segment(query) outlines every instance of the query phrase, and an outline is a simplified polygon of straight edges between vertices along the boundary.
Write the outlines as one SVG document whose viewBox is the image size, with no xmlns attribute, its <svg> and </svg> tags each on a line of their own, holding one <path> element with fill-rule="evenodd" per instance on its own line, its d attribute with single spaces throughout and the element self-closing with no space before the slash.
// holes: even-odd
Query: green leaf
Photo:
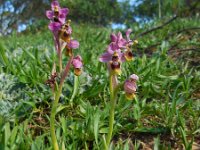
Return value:
<svg viewBox="0 0 200 150">
<path fill-rule="evenodd" d="M 159 150 L 160 140 L 160 138 L 158 137 L 156 138 L 154 138 L 154 150 Z"/>
<path fill-rule="evenodd" d="M 176 80 L 180 77 L 178 75 L 168 76 L 163 75 L 159 74 L 157 76 L 162 79 Z"/>
<path fill-rule="evenodd" d="M 156 134 L 169 132 L 169 129 L 165 128 L 148 128 L 142 127 L 144 128 L 138 128 L 134 129 L 135 132 L 148 133 Z"/>
<path fill-rule="evenodd" d="M 98 138 L 99 126 L 99 122 L 100 118 L 99 109 L 97 109 L 95 114 L 94 117 L 94 132 L 96 144 L 98 145 Z"/>
<path fill-rule="evenodd" d="M 34 55 L 27 50 L 25 49 L 22 50 L 28 55 L 28 56 L 34 60 L 36 59 Z"/>
<path fill-rule="evenodd" d="M 79 77 L 75 75 L 74 76 L 74 86 L 73 93 L 71 97 L 70 102 L 71 104 L 73 101 L 73 100 L 77 94 L 78 90 L 79 82 Z"/>
<path fill-rule="evenodd" d="M 15 142 L 18 130 L 18 126 L 15 126 L 13 130 L 12 131 L 10 139 L 10 145 L 14 145 L 15 143 L 13 142 Z"/>
<path fill-rule="evenodd" d="M 59 105 L 56 110 L 56 114 L 63 110 L 64 109 L 69 107 L 70 106 Z"/>
<path fill-rule="evenodd" d="M 7 147 L 8 144 L 8 141 L 11 134 L 10 125 L 9 121 L 8 123 L 5 124 L 4 129 L 4 143 Z"/>
</svg>

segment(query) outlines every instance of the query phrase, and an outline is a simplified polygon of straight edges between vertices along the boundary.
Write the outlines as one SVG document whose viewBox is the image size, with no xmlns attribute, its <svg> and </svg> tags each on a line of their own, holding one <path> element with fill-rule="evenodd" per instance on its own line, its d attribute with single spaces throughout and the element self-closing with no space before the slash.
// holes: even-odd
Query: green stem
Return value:
<svg viewBox="0 0 200 150">
<path fill-rule="evenodd" d="M 110 75 L 109 78 L 109 85 L 110 95 L 110 99 L 112 99 L 114 90 L 113 87 L 114 89 L 113 84 L 113 75 Z"/>
<path fill-rule="evenodd" d="M 56 94 L 55 93 L 55 97 L 52 107 L 50 119 L 50 129 L 52 141 L 54 150 L 59 150 L 59 149 L 56 137 L 55 128 L 55 120 L 56 110 L 60 96 L 60 95 L 62 91 L 62 87 L 59 87 L 59 88 Z"/>
<path fill-rule="evenodd" d="M 161 0 L 158 0 L 158 15 L 160 19 L 161 17 Z"/>
<path fill-rule="evenodd" d="M 116 103 L 117 91 L 114 90 L 113 83 L 113 77 L 115 76 L 111 75 L 110 76 L 110 108 L 109 123 L 109 129 L 108 134 L 106 139 L 107 147 L 108 150 L 108 146 L 109 147 L 112 136 L 113 129 L 114 119 L 115 107 Z"/>
<path fill-rule="evenodd" d="M 53 146 L 54 150 L 59 150 L 58 144 L 55 131 L 55 119 L 56 111 L 60 97 L 61 93 L 62 93 L 62 89 L 64 82 L 65 79 L 69 72 L 71 63 L 73 59 L 73 56 L 71 56 L 70 59 L 67 64 L 64 71 L 62 76 L 61 79 L 58 89 L 56 84 L 56 87 L 54 97 L 54 101 L 53 101 L 51 113 L 50 120 L 50 130 Z"/>
</svg>

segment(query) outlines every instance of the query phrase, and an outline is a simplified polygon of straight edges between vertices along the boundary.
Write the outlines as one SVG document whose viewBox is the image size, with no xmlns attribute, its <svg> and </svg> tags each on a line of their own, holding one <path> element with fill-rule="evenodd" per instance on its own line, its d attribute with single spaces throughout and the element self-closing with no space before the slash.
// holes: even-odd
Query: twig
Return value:
<svg viewBox="0 0 200 150">
<path fill-rule="evenodd" d="M 137 39 L 137 38 L 142 36 L 145 35 L 146 35 L 154 31 L 162 28 L 170 23 L 175 20 L 178 16 L 176 15 L 170 19 L 163 24 L 159 26 L 155 27 L 151 29 L 141 33 L 134 38 Z"/>
<path fill-rule="evenodd" d="M 176 48 L 177 50 L 177 46 L 181 43 L 179 42 L 178 42 L 174 44 L 168 49 L 168 52 Z"/>
<path fill-rule="evenodd" d="M 161 42 L 157 42 L 159 43 L 156 43 L 145 48 L 144 47 L 144 51 L 146 51 L 155 47 L 161 45 Z"/>
<path fill-rule="evenodd" d="M 200 47 L 196 47 L 198 48 L 194 48 L 180 49 L 170 49 L 167 51 L 191 51 L 195 50 L 200 51 Z"/>
<path fill-rule="evenodd" d="M 167 35 L 165 38 L 166 41 L 169 37 L 170 37 L 176 34 L 180 34 L 181 32 L 185 32 L 191 30 L 200 30 L 200 27 L 189 27 L 191 28 L 186 28 L 179 30 L 175 32 L 171 32 L 173 33 Z"/>
</svg>

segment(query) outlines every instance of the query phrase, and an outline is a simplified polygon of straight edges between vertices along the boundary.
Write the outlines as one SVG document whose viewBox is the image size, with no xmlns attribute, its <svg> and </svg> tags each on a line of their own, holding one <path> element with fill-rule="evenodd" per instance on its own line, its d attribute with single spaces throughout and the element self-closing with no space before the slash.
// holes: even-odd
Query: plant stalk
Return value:
<svg viewBox="0 0 200 150">
<path fill-rule="evenodd" d="M 158 0 L 158 14 L 160 20 L 161 17 L 161 0 Z"/>
<path fill-rule="evenodd" d="M 55 129 L 55 120 L 56 110 L 58 103 L 62 90 L 62 88 L 59 88 L 56 94 L 55 93 L 55 97 L 52 107 L 50 119 L 50 130 L 53 146 L 54 150 L 59 150 L 59 149 L 56 136 Z"/>
<path fill-rule="evenodd" d="M 62 89 L 64 82 L 65 79 L 69 72 L 71 63 L 72 63 L 73 57 L 74 56 L 71 56 L 69 61 L 68 62 L 66 66 L 63 74 L 61 78 L 61 80 L 59 86 L 57 90 L 54 91 L 57 92 L 53 95 L 55 95 L 54 100 L 52 106 L 51 114 L 50 119 L 50 130 L 53 146 L 54 150 L 59 150 L 59 148 L 56 136 L 55 127 L 55 119 L 56 111 L 60 97 L 61 93 L 62 93 Z"/>
<path fill-rule="evenodd" d="M 110 108 L 109 123 L 109 129 L 108 134 L 106 139 L 107 149 L 109 148 L 110 143 L 112 136 L 113 131 L 114 117 L 115 110 L 116 100 L 116 95 L 117 97 L 116 93 L 117 93 L 114 88 L 113 85 L 113 77 L 115 76 L 111 75 L 110 76 L 110 80 L 109 78 L 110 82 Z"/>
</svg>

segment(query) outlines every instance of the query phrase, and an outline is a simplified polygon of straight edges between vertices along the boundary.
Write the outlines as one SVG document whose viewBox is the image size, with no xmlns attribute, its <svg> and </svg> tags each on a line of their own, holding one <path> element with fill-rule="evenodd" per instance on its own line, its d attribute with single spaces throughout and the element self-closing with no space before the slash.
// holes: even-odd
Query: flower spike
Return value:
<svg viewBox="0 0 200 150">
<path fill-rule="evenodd" d="M 68 15 L 69 11 L 69 9 L 67 8 L 61 8 L 58 1 L 53 1 L 51 4 L 51 10 L 47 10 L 46 13 L 47 18 L 51 20 L 53 22 L 57 22 L 61 24 L 65 23 L 66 16 Z"/>
<path fill-rule="evenodd" d="M 122 75 L 122 69 L 121 71 L 122 63 L 123 63 L 127 60 L 128 61 L 133 60 L 133 55 L 131 51 L 132 42 L 130 39 L 130 33 L 133 31 L 129 28 L 126 33 L 126 39 L 124 39 L 120 31 L 117 35 L 113 33 L 110 36 L 111 42 L 108 46 L 105 53 L 104 53 L 100 56 L 99 61 L 102 62 L 107 63 L 107 67 L 109 72 L 109 80 L 110 100 L 110 107 L 109 128 L 108 134 L 106 138 L 106 142 L 105 149 L 108 149 L 110 143 L 112 138 L 113 127 L 115 110 L 115 106 L 117 102 L 117 96 L 120 89 L 122 85 L 118 81 L 118 75 Z M 131 75 L 129 79 L 125 81 L 124 86 L 125 94 L 128 100 L 129 99 L 133 99 L 135 96 L 136 91 L 137 87 L 136 82 L 139 79 L 137 75 L 133 74 L 134 75 Z"/>
<path fill-rule="evenodd" d="M 47 18 L 50 20 L 48 27 L 53 34 L 55 48 L 57 52 L 58 57 L 59 69 L 59 75 L 53 68 L 53 72 L 50 77 L 51 78 L 46 81 L 46 84 L 50 86 L 52 89 L 54 100 L 52 106 L 50 120 L 50 129 L 53 148 L 55 150 L 59 150 L 59 146 L 57 140 L 55 129 L 55 117 L 57 108 L 62 91 L 65 79 L 69 73 L 71 65 L 74 67 L 74 72 L 75 76 L 74 79 L 75 83 L 79 83 L 77 82 L 76 82 L 79 75 L 81 74 L 83 65 L 81 56 L 77 55 L 74 59 L 73 51 L 71 50 L 76 49 L 79 47 L 79 42 L 71 38 L 72 30 L 71 25 L 70 27 L 71 19 L 66 22 L 65 21 L 67 16 L 69 12 L 69 8 L 61 8 L 60 5 L 57 0 L 53 0 L 51 4 L 51 10 L 47 10 L 46 13 Z M 62 53 L 65 48 L 65 54 L 70 57 L 69 58 L 67 63 L 64 69 L 62 69 Z M 73 98 L 77 92 L 77 88 L 78 84 L 75 85 L 72 96 Z M 57 76 L 58 74 L 60 80 L 57 81 Z M 56 66 L 54 63 L 54 69 Z M 70 102 L 72 102 L 71 99 Z"/>
</svg>

